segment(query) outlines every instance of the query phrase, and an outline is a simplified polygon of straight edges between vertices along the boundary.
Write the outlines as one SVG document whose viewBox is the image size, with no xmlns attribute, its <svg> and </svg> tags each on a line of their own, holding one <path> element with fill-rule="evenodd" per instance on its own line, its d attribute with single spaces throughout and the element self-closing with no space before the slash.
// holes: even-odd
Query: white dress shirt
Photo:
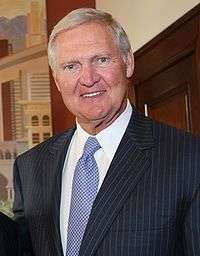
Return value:
<svg viewBox="0 0 200 256">
<path fill-rule="evenodd" d="M 65 256 L 67 241 L 67 235 L 68 223 L 70 208 L 72 185 L 74 172 L 77 162 L 83 153 L 83 148 L 87 139 L 91 135 L 81 128 L 81 127 L 77 122 L 77 128 L 74 134 L 72 139 L 68 150 L 63 168 L 62 179 L 61 201 L 60 210 L 60 224 L 61 238 L 63 250 Z M 127 106 L 123 113 L 109 126 L 103 130 L 95 136 L 102 147 L 96 152 L 94 156 L 99 170 L 99 182 L 98 191 L 101 186 L 106 175 L 108 169 L 117 149 L 127 127 L 132 113 L 132 108 L 128 100 Z"/>
</svg>

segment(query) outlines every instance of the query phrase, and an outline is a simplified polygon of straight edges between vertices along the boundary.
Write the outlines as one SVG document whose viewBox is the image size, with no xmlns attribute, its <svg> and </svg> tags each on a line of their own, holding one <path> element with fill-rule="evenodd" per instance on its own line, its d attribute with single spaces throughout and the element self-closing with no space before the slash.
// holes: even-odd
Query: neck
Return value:
<svg viewBox="0 0 200 256">
<path fill-rule="evenodd" d="M 121 105 L 123 106 L 120 106 L 120 109 L 111 115 L 101 119 L 97 120 L 89 120 L 86 122 L 81 122 L 79 119 L 78 122 L 83 129 L 89 134 L 92 135 L 96 135 L 100 132 L 105 129 L 109 126 L 123 113 L 126 108 L 127 104 L 127 102 L 126 102 Z"/>
</svg>

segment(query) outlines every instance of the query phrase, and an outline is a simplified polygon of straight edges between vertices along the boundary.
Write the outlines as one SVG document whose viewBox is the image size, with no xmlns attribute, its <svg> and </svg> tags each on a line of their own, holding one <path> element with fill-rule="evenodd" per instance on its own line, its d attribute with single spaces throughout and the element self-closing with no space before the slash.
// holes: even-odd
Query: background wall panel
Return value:
<svg viewBox="0 0 200 256">
<path fill-rule="evenodd" d="M 71 1 L 61 0 L 57 1 L 51 0 L 46 0 L 47 12 L 47 25 L 48 33 L 49 35 L 51 31 L 55 24 L 63 17 L 68 13 L 74 9 L 85 7 L 90 7 L 95 8 L 95 0 L 81 0 Z M 53 78 L 51 74 L 50 75 L 51 91 L 52 113 L 52 118 L 53 134 L 58 133 L 72 126 L 74 122 L 74 116 L 67 110 L 62 101 L 60 94 L 57 89 L 53 80 Z"/>
</svg>

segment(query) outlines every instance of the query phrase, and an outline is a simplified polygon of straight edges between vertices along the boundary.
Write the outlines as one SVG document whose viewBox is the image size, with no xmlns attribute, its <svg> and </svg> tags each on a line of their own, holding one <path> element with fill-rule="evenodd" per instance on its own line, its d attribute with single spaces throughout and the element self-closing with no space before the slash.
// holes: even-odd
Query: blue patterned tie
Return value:
<svg viewBox="0 0 200 256">
<path fill-rule="evenodd" d="M 97 164 L 94 157 L 94 153 L 101 147 L 96 138 L 94 137 L 89 137 L 86 142 L 84 148 L 82 156 L 77 163 L 74 174 L 72 190 L 72 194 L 70 210 L 68 229 L 67 243 L 66 256 L 78 256 L 81 243 L 88 220 L 97 192 L 99 180 L 99 176 Z"/>
</svg>

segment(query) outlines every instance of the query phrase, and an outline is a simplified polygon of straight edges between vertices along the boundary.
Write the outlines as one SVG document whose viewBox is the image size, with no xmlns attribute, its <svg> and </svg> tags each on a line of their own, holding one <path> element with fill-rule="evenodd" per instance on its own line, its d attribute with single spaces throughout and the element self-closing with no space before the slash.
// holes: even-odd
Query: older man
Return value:
<svg viewBox="0 0 200 256">
<path fill-rule="evenodd" d="M 76 117 L 76 127 L 59 135 L 53 137 L 18 157 L 15 163 L 14 177 L 15 181 L 15 194 L 14 211 L 16 219 L 25 230 L 25 224 L 30 233 L 33 249 L 36 256 L 124 256 L 129 255 L 140 256 L 155 256 L 200 255 L 200 140 L 191 135 L 151 120 L 136 111 L 127 98 L 128 80 L 132 76 L 134 68 L 134 61 L 129 41 L 122 27 L 107 13 L 92 9 L 79 9 L 70 13 L 55 26 L 50 37 L 48 48 L 49 62 L 52 69 L 56 84 L 66 106 Z"/>
</svg>

